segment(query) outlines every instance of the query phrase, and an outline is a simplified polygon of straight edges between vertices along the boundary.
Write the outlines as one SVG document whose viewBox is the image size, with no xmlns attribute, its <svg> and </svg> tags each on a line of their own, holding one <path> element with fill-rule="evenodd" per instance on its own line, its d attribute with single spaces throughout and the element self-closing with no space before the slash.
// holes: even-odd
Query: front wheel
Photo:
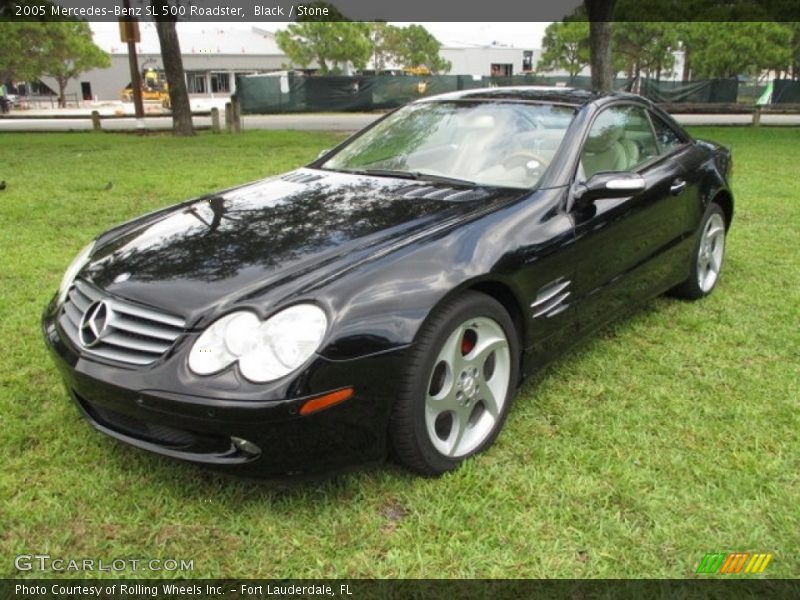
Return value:
<svg viewBox="0 0 800 600">
<path fill-rule="evenodd" d="M 708 208 L 700 228 L 701 234 L 696 244 L 691 264 L 690 274 L 686 281 L 673 290 L 676 296 L 692 300 L 701 298 L 711 293 L 716 285 L 721 273 L 725 251 L 726 229 L 724 214 L 719 204 L 711 203 Z"/>
<path fill-rule="evenodd" d="M 411 351 L 390 424 L 390 440 L 393 452 L 399 462 L 413 470 L 426 475 L 438 475 L 454 469 L 465 459 L 489 447 L 498 435 L 510 407 L 518 375 L 518 343 L 514 324 L 502 305 L 484 294 L 469 292 L 440 308 L 428 321 L 421 331 Z"/>
</svg>

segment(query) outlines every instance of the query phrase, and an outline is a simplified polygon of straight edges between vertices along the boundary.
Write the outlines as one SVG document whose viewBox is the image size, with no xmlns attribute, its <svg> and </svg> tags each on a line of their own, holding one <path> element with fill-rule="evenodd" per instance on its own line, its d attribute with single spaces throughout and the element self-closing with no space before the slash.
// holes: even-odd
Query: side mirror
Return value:
<svg viewBox="0 0 800 600">
<path fill-rule="evenodd" d="M 331 151 L 331 148 L 326 148 L 322 150 L 321 150 L 317 156 L 317 159 L 320 159 Z"/>
<path fill-rule="evenodd" d="M 646 189 L 646 182 L 641 175 L 631 172 L 604 172 L 593 175 L 587 182 L 577 185 L 574 194 L 575 200 L 582 204 L 586 204 L 598 199 L 622 198 L 631 196 Z"/>
</svg>

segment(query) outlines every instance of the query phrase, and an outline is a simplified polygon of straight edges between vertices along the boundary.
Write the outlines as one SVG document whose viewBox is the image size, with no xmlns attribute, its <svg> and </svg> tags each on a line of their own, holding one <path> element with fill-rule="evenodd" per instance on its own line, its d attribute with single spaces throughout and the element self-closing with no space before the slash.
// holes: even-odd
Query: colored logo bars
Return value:
<svg viewBox="0 0 800 600">
<path fill-rule="evenodd" d="M 700 562 L 698 567 L 696 573 L 713 574 L 736 574 L 740 573 L 751 574 L 762 573 L 773 557 L 773 553 L 758 553 L 734 552 L 732 553 L 707 553 Z"/>
</svg>

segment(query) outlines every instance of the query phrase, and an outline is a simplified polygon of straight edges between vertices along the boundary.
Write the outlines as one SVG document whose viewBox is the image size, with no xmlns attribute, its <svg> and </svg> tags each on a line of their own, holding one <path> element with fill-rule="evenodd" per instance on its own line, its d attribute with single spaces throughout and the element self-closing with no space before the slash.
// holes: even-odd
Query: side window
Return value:
<svg viewBox="0 0 800 600">
<path fill-rule="evenodd" d="M 668 125 L 657 115 L 652 113 L 650 114 L 658 143 L 660 154 L 666 154 L 676 147 L 682 145 L 684 142 L 677 132 Z"/>
<path fill-rule="evenodd" d="M 658 147 L 648 118 L 643 109 L 633 106 L 616 106 L 607 109 L 599 115 L 592 126 L 581 155 L 581 166 L 586 180 L 597 173 L 607 171 L 632 171 L 641 164 L 658 155 Z"/>
</svg>

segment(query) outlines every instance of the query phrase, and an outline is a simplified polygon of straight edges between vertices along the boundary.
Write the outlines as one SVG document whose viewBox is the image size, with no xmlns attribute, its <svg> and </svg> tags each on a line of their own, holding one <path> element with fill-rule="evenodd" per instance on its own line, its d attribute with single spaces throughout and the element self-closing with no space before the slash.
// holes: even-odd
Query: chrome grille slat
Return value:
<svg viewBox="0 0 800 600">
<path fill-rule="evenodd" d="M 182 319 L 159 313 L 151 310 L 138 307 L 112 299 L 108 299 L 109 305 L 113 311 L 142 318 L 172 326 L 178 329 L 182 329 L 186 325 Z"/>
<path fill-rule="evenodd" d="M 64 310 L 66 316 L 73 325 L 77 329 L 80 323 L 81 317 L 85 309 L 84 307 L 83 311 L 76 308 L 77 305 L 67 302 L 69 303 L 65 303 Z"/>
<path fill-rule="evenodd" d="M 72 289 L 69 293 L 69 297 L 77 311 L 81 314 L 90 306 L 93 301 L 82 294 L 76 288 L 72 288 Z"/>
<path fill-rule="evenodd" d="M 90 303 L 98 300 L 101 298 L 101 294 L 85 283 L 81 281 L 77 281 L 74 288 L 77 292 L 81 294 L 90 301 Z"/>
<path fill-rule="evenodd" d="M 115 331 L 102 339 L 104 343 L 128 349 L 138 350 L 145 353 L 159 355 L 166 351 L 169 347 L 170 343 L 162 344 L 152 343 L 147 341 L 125 336 L 124 334 Z"/>
<path fill-rule="evenodd" d="M 96 347 L 91 349 L 91 354 L 119 362 L 141 366 L 152 363 L 157 357 L 150 355 L 145 355 L 135 352 L 127 352 L 112 346 Z"/>
<path fill-rule="evenodd" d="M 65 313 L 59 320 L 59 323 L 72 342 L 77 345 L 78 344 L 77 333 L 77 325 L 72 323 L 66 315 Z"/>
<path fill-rule="evenodd" d="M 161 340 L 172 342 L 179 333 L 173 329 L 159 326 L 155 326 L 146 322 L 135 320 L 123 314 L 119 314 L 117 317 L 118 328 L 144 336 Z"/>
<path fill-rule="evenodd" d="M 130 365 L 144 366 L 152 363 L 165 354 L 184 331 L 186 325 L 183 319 L 109 295 L 85 281 L 78 280 L 70 291 L 58 321 L 65 334 L 75 346 L 87 354 Z M 90 347 L 83 345 L 79 332 L 80 324 L 84 314 L 91 305 L 102 299 L 109 310 L 109 317 L 103 333 L 95 344 Z"/>
</svg>

